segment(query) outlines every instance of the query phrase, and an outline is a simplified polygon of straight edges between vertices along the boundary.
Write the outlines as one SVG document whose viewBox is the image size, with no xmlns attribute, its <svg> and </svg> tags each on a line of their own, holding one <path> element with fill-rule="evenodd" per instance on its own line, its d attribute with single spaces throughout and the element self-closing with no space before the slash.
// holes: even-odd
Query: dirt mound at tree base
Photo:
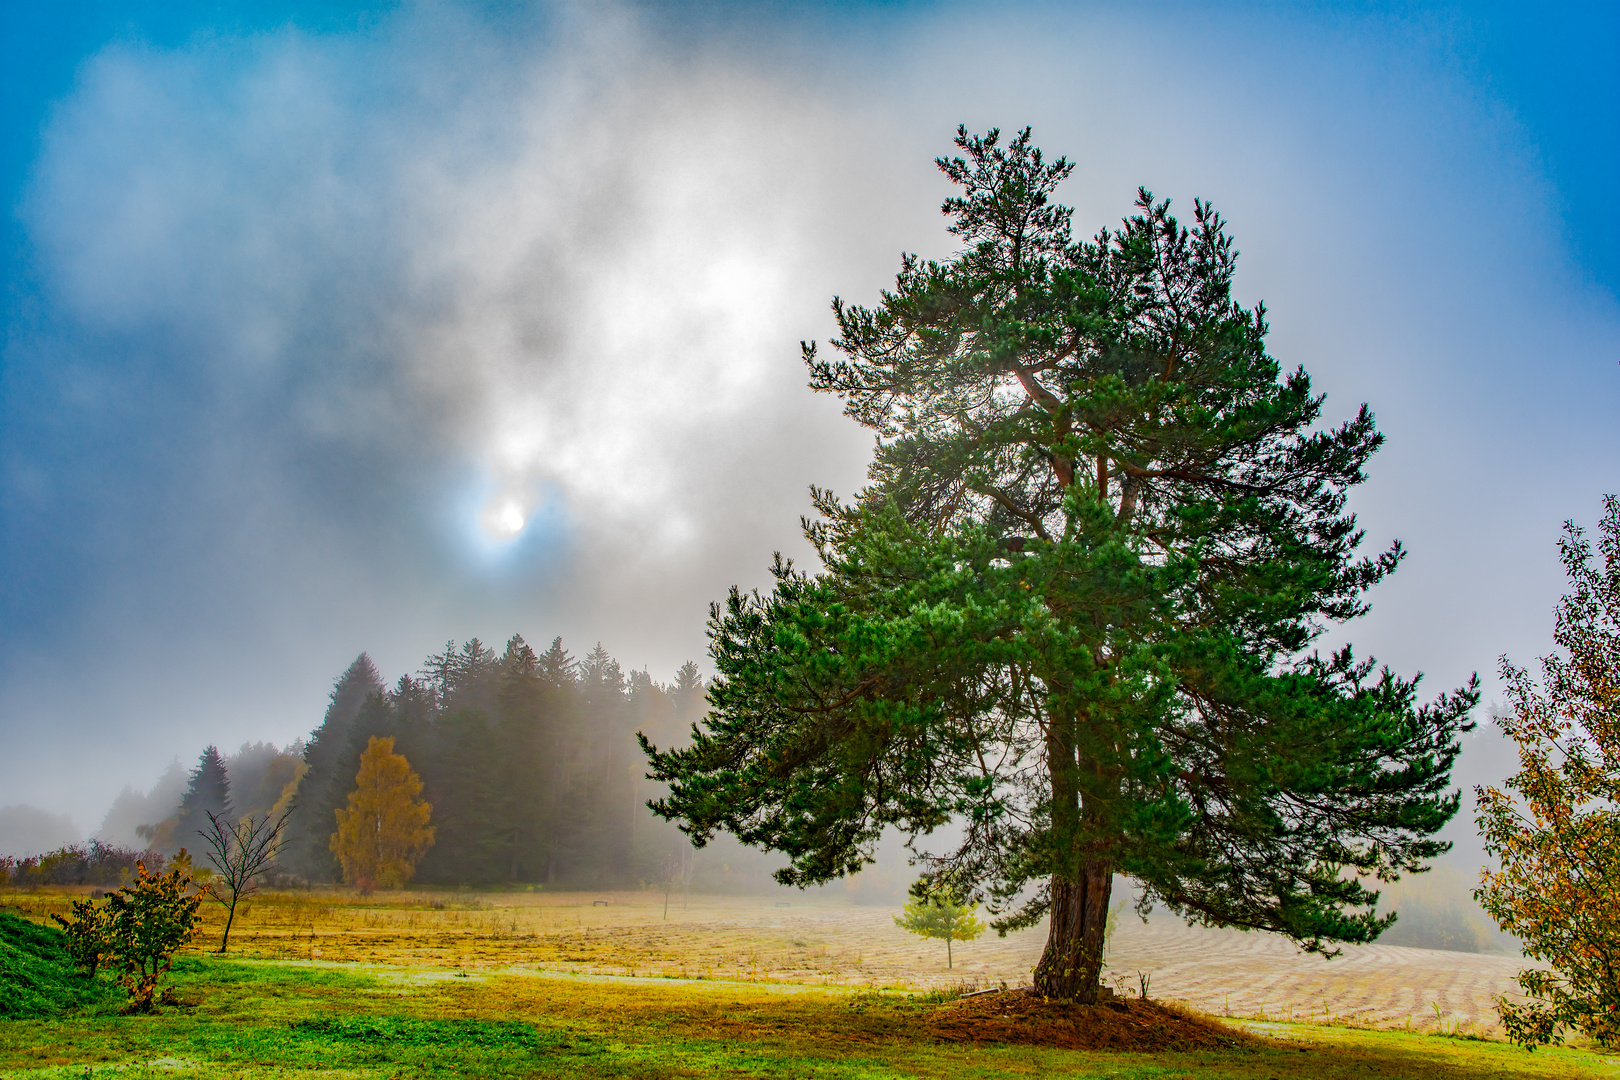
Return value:
<svg viewBox="0 0 1620 1080">
<path fill-rule="evenodd" d="M 927 1022 L 930 1032 L 943 1041 L 1035 1045 L 1077 1050 L 1180 1051 L 1238 1047 L 1255 1043 L 1254 1037 L 1211 1018 L 1170 1004 L 1136 999 L 1117 999 L 1091 1006 L 1051 1001 L 1023 988 L 965 997 L 940 1007 Z"/>
</svg>

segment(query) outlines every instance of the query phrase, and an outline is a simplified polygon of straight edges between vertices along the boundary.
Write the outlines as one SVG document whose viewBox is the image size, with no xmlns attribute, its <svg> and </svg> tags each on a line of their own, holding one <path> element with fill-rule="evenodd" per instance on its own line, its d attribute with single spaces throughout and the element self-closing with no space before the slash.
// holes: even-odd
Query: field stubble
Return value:
<svg viewBox="0 0 1620 1080">
<path fill-rule="evenodd" d="M 1044 941 L 1043 928 L 957 945 L 955 969 L 946 969 L 943 943 L 918 939 L 894 925 L 891 910 L 814 897 L 671 896 L 666 917 L 662 893 L 384 892 L 363 896 L 337 890 L 260 893 L 239 909 L 230 952 L 242 957 L 486 971 L 539 970 L 597 975 L 736 980 L 847 987 L 928 989 L 964 983 L 970 986 L 1025 985 Z M 1110 981 L 1124 993 L 1136 992 L 1145 973 L 1152 997 L 1179 1001 L 1215 1015 L 1267 1020 L 1350 1022 L 1369 1026 L 1488 1033 L 1495 1027 L 1494 998 L 1513 991 L 1513 976 L 1525 962 L 1513 957 L 1384 946 L 1349 946 L 1333 961 L 1306 954 L 1276 936 L 1190 927 L 1167 917 L 1144 923 L 1125 913 L 1114 935 L 1108 965 Z M 0 905 L 36 918 L 67 909 L 73 890 L 5 894 Z M 192 951 L 203 952 L 219 937 L 220 911 L 210 904 L 205 927 Z"/>
</svg>

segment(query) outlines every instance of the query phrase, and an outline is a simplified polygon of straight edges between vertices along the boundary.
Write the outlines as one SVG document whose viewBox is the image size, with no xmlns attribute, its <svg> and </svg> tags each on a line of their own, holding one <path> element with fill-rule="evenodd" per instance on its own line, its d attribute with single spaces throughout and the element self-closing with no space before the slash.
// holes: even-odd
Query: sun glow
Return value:
<svg viewBox="0 0 1620 1080">
<path fill-rule="evenodd" d="M 516 496 L 502 495 L 493 500 L 480 516 L 480 523 L 485 532 L 491 539 L 499 541 L 511 540 L 521 533 L 527 523 L 527 512 Z"/>
</svg>

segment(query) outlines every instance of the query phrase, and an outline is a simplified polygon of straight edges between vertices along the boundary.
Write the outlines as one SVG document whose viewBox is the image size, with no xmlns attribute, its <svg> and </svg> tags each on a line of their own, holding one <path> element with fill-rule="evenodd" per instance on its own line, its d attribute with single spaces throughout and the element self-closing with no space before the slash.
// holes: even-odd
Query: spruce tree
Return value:
<svg viewBox="0 0 1620 1080">
<path fill-rule="evenodd" d="M 565 778 L 568 810 L 559 829 L 559 854 L 566 876 L 582 883 L 628 883 L 633 814 L 640 806 L 632 806 L 638 769 L 631 766 L 633 749 L 627 682 L 620 665 L 599 641 L 578 665 L 576 731 L 572 740 L 573 766 Z"/>
<path fill-rule="evenodd" d="M 539 658 L 539 675 L 546 690 L 549 736 L 545 745 L 545 765 L 537 779 L 544 787 L 543 802 L 545 809 L 541 846 L 544 853 L 542 877 L 547 884 L 553 884 L 571 871 L 571 865 L 564 851 L 568 841 L 567 826 L 571 816 L 570 781 L 583 767 L 583 741 L 580 728 L 579 664 L 565 648 L 559 635 Z"/>
<path fill-rule="evenodd" d="M 669 689 L 678 719 L 686 726 L 694 722 L 702 715 L 706 686 L 696 663 L 688 660 L 678 670 L 674 681 Z"/>
<path fill-rule="evenodd" d="M 540 670 L 540 659 L 519 634 L 511 637 L 500 661 L 497 743 L 500 755 L 494 764 L 505 799 L 502 828 L 507 846 L 507 881 L 537 881 L 544 863 L 542 839 L 545 834 L 546 798 L 544 775 L 548 737 L 544 704 L 546 689 Z"/>
<path fill-rule="evenodd" d="M 321 725 L 312 733 L 303 753 L 306 770 L 295 795 L 283 860 L 293 871 L 315 880 L 333 880 L 340 870 L 328 847 L 336 809 L 344 805 L 355 775 L 350 765 L 359 755 L 350 751 L 354 723 L 367 700 L 386 689 L 370 657 L 363 651 L 336 680 Z"/>
<path fill-rule="evenodd" d="M 1389 921 L 1361 881 L 1413 871 L 1446 848 L 1432 837 L 1459 807 L 1448 780 L 1477 684 L 1420 705 L 1415 684 L 1341 649 L 1324 657 L 1311 647 L 1326 629 L 1365 611 L 1364 592 L 1397 567 L 1400 547 L 1364 559 L 1346 497 L 1382 439 L 1367 408 L 1331 427 L 1302 367 L 1286 373 L 1266 349 L 1266 314 L 1232 299 L 1236 254 L 1222 218 L 1200 201 L 1187 227 L 1145 191 L 1121 229 L 1076 242 L 1069 210 L 1051 197 L 1072 166 L 1044 158 L 1026 130 L 1009 142 L 957 132 L 960 155 L 938 163 L 960 192 L 943 205 L 963 249 L 942 263 L 904 255 L 895 287 L 872 309 L 834 302 L 837 359 L 804 348 L 813 389 L 842 396 L 848 415 L 878 435 L 870 485 L 850 505 L 815 490 L 818 519 L 805 525 L 825 569 L 805 574 L 778 556 L 769 595 L 733 593 L 711 613 L 712 709 L 684 750 L 645 749 L 670 794 L 652 805 L 703 842 L 721 829 L 790 857 L 778 880 L 806 886 L 861 869 L 888 826 L 917 836 L 954 824 L 962 840 L 927 863 L 932 875 L 984 898 L 1001 931 L 1049 920 L 1035 987 L 1053 999 L 1096 1000 L 1113 875 L 1133 877 L 1143 897 L 1197 923 L 1279 931 L 1314 952 L 1373 939 Z"/>
<path fill-rule="evenodd" d="M 209 745 L 199 759 L 199 763 L 190 775 L 188 789 L 182 798 L 174 834 L 174 843 L 177 848 L 186 848 L 192 851 L 200 850 L 202 833 L 209 827 L 208 813 L 227 819 L 234 818 L 228 775 L 223 758 L 215 746 Z"/>
<path fill-rule="evenodd" d="M 541 655 L 539 668 L 542 678 L 554 688 L 573 685 L 578 675 L 578 663 L 564 647 L 560 636 L 555 638 L 545 653 Z"/>
</svg>

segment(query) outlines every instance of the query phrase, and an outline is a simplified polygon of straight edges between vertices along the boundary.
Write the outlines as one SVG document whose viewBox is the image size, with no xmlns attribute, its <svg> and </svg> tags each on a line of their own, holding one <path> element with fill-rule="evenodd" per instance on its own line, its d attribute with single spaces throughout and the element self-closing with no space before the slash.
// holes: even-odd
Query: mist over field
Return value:
<svg viewBox="0 0 1620 1080">
<path fill-rule="evenodd" d="M 1316 13 L 1260 6 L 777 7 L 541 4 L 499 14 L 475 5 L 417 4 L 326 22 L 300 16 L 153 30 L 117 25 L 85 43 L 16 143 L 0 434 L 0 740 L 0 853 L 30 854 L 92 837 L 132 847 L 175 810 L 203 747 L 268 760 L 321 727 L 335 681 L 365 651 L 390 689 L 451 640 L 593 648 L 662 694 L 688 660 L 707 676 L 705 614 L 730 585 L 765 586 L 772 551 L 810 557 L 797 528 L 812 483 L 850 494 L 863 482 L 871 445 L 834 400 L 807 391 L 798 342 L 831 335 L 830 298 L 873 303 L 906 252 L 952 253 L 937 207 L 949 188 L 932 164 L 956 127 L 1032 126 L 1041 145 L 1078 163 L 1064 190 L 1082 234 L 1116 223 L 1142 184 L 1184 209 L 1209 197 L 1231 221 L 1241 249 L 1238 294 L 1270 306 L 1272 354 L 1309 370 L 1335 421 L 1368 401 L 1389 439 L 1354 500 L 1373 552 L 1398 536 L 1412 553 L 1358 622 L 1332 634 L 1440 692 L 1480 672 L 1493 702 L 1498 655 L 1525 665 L 1549 650 L 1560 522 L 1595 520 L 1600 493 L 1620 487 L 1620 265 L 1614 252 L 1612 171 L 1532 93 L 1537 60 L 1499 58 L 1513 24 L 1444 7 Z M 1468 800 L 1444 836 L 1457 846 L 1429 883 L 1402 883 L 1430 909 L 1461 911 L 1482 858 Z M 1500 779 L 1515 763 L 1482 709 L 1455 774 L 1462 789 Z M 903 852 L 887 849 L 873 896 L 904 890 Z M 769 857 L 726 855 L 762 883 Z"/>
</svg>

